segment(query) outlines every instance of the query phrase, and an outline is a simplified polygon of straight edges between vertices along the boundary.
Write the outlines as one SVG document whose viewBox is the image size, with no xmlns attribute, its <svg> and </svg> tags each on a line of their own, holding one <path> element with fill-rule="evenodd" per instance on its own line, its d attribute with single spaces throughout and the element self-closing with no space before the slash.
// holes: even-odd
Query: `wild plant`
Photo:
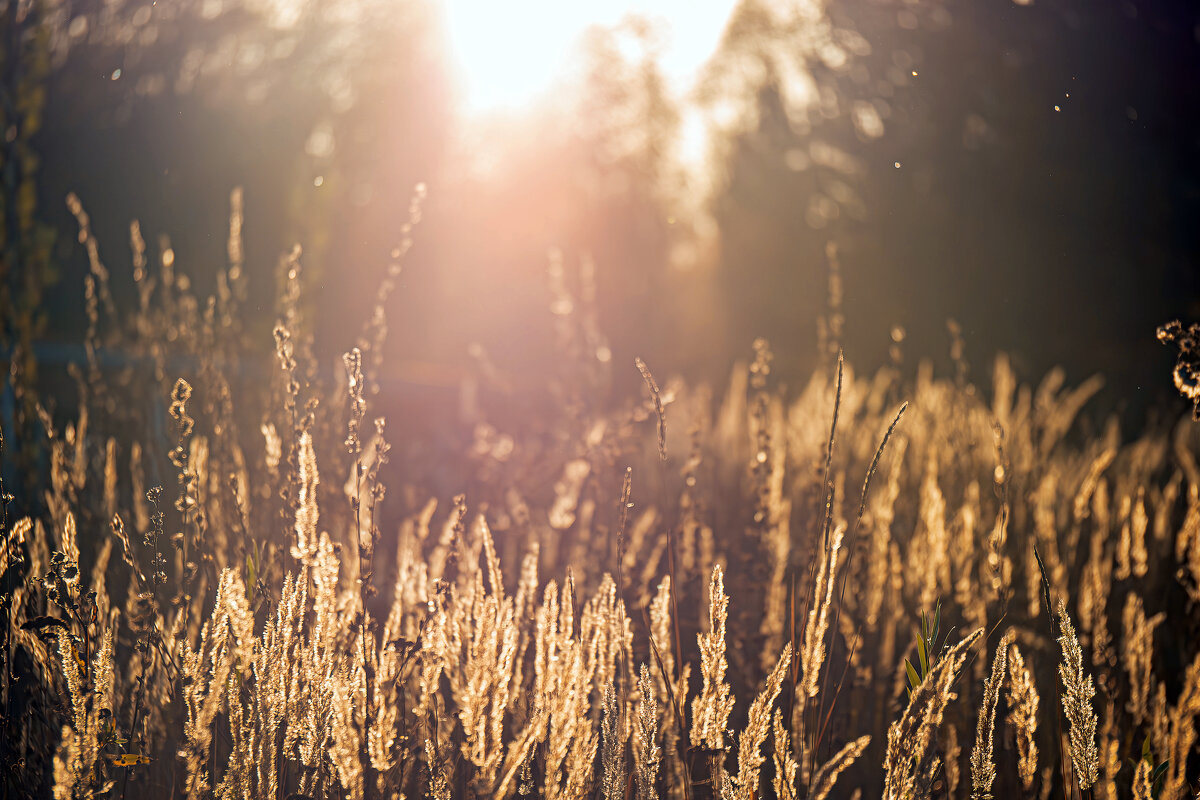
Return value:
<svg viewBox="0 0 1200 800">
<path fill-rule="evenodd" d="M 1069 387 L 1060 371 L 1029 387 L 998 357 L 989 394 L 971 384 L 958 330 L 952 376 L 922 363 L 911 379 L 890 368 L 863 376 L 837 351 L 841 321 L 830 325 L 820 367 L 791 394 L 780 385 L 769 343 L 759 339 L 724 391 L 688 385 L 665 365 L 603 361 L 588 269 L 573 277 L 560 253 L 549 270 L 560 356 L 541 384 L 516 379 L 475 349 L 477 397 L 463 397 L 463 436 L 421 440 L 385 412 L 386 316 L 421 207 L 418 197 L 354 340 L 318 342 L 305 297 L 311 289 L 299 248 L 281 259 L 274 325 L 257 340 L 247 310 L 240 195 L 232 195 L 228 253 L 211 297 L 203 297 L 165 239 L 155 255 L 132 225 L 134 310 L 123 314 L 81 206 L 75 209 L 91 266 L 84 290 L 88 327 L 75 402 L 36 397 L 38 440 L 18 443 L 41 472 L 2 502 L 3 780 L 7 796 L 223 798 L 731 798 L 1134 797 L 1181 798 L 1195 794 L 1200 683 L 1195 604 L 1200 601 L 1200 432 L 1189 421 L 1136 433 L 1076 424 L 1099 381 Z M 643 383 L 642 396 L 603 395 L 614 368 Z M 134 367 L 113 373 L 104 366 L 115 348 L 138 355 Z M 492 393 L 533 414 L 491 414 Z M 346 353 L 338 370 L 324 371 L 322 353 Z"/>
</svg>

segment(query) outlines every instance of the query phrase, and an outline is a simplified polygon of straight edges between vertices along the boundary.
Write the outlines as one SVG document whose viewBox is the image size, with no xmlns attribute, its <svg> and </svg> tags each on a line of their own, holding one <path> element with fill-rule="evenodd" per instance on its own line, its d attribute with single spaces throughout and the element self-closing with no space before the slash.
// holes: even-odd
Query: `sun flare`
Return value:
<svg viewBox="0 0 1200 800">
<path fill-rule="evenodd" d="M 521 110 L 544 100 L 561 84 L 571 68 L 583 35 L 591 26 L 612 26 L 633 15 L 648 19 L 662 36 L 661 66 L 676 89 L 685 92 L 698 69 L 716 48 L 733 6 L 732 0 L 714 2 L 678 0 L 623 0 L 605 4 L 566 2 L 559 0 L 515 0 L 506 4 L 483 0 L 444 0 L 442 7 L 452 62 L 456 69 L 465 108 L 472 113 Z"/>
</svg>

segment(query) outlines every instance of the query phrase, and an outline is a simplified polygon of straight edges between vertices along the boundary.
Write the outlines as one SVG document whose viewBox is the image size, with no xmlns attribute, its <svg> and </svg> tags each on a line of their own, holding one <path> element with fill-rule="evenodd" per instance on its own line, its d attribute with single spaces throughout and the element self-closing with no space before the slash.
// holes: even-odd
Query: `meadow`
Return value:
<svg viewBox="0 0 1200 800">
<path fill-rule="evenodd" d="M 324 372 L 317 360 L 300 250 L 279 262 L 272 359 L 252 363 L 245 354 L 272 348 L 249 321 L 238 196 L 214 296 L 199 296 L 169 247 L 150 249 L 131 227 L 133 295 L 117 297 L 82 208 L 73 207 L 92 263 L 84 287 L 88 328 L 70 386 L 55 396 L 37 392 L 26 358 L 12 358 L 13 430 L 5 430 L 5 460 L 21 472 L 20 495 L 3 494 L 3 783 L 5 797 L 108 798 L 805 798 L 1194 798 L 1200 706 L 1200 428 L 1189 418 L 1131 433 L 1087 415 L 1099 378 L 1068 386 L 1061 370 L 1026 386 L 999 355 L 983 390 L 973 384 L 956 337 L 951 374 L 891 367 L 862 375 L 841 355 L 837 306 L 825 318 L 819 366 L 804 383 L 786 387 L 772 369 L 772 344 L 758 339 L 722 388 L 668 380 L 670 364 L 613 363 L 583 287 L 553 281 L 547 296 L 559 355 L 536 386 L 509 388 L 482 359 L 458 447 L 406 448 L 378 413 L 380 376 L 387 364 L 387 314 L 413 233 L 411 226 L 379 274 L 372 315 L 348 325 L 341 370 Z M 488 420 L 488 396 L 509 393 L 538 399 L 519 426 Z M 640 396 L 604 396 L 614 370 L 640 372 Z M 430 494 L 423 473 L 451 474 L 460 493 Z"/>
</svg>

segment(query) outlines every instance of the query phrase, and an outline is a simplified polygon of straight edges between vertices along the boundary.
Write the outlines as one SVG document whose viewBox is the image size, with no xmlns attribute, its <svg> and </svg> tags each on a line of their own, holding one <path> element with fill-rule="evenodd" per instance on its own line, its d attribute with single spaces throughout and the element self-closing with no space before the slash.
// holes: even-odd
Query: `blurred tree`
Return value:
<svg viewBox="0 0 1200 800">
<path fill-rule="evenodd" d="M 305 3 L 180 0 L 170 3 L 58 0 L 53 15 L 54 69 L 48 82 L 47 127 L 38 144 L 52 159 L 42 184 L 50 197 L 76 191 L 93 212 L 97 234 L 106 252 L 121 252 L 129 219 L 139 217 L 148 236 L 169 232 L 180 266 L 192 274 L 201 293 L 212 291 L 216 265 L 223 262 L 229 191 L 244 186 L 246 253 L 252 304 L 270 308 L 275 260 L 295 241 L 303 245 L 306 278 L 321 287 L 336 263 L 339 280 L 329 284 L 338 300 L 357 295 L 362 315 L 403 222 L 413 185 L 436 167 L 448 119 L 448 101 L 433 46 L 431 4 L 417 0 L 399 4 L 377 0 L 315 0 Z M 52 303 L 66 321 L 77 319 L 79 282 L 68 280 Z M 270 330 L 269 314 L 253 319 L 259 333 Z M 129 289 L 124 270 L 114 270 L 118 291 Z M 71 220 L 56 207 L 52 221 L 69 228 Z M 65 338 L 79 335 L 69 323 L 55 329 Z M 255 336 L 251 340 L 269 346 L 270 336 Z M 84 266 L 75 258 L 70 266 L 77 274 Z M 318 325 L 341 323 L 319 316 Z"/>
<path fill-rule="evenodd" d="M 6 463 L 13 452 L 19 454 L 25 471 L 31 466 L 34 450 L 18 446 L 30 439 L 36 421 L 34 392 L 29 391 L 37 377 L 32 343 L 46 328 L 47 319 L 42 300 L 45 288 L 57 279 L 52 257 L 55 234 L 39 214 L 37 177 L 41 161 L 33 142 L 43 123 L 47 78 L 50 66 L 50 30 L 45 21 L 45 3 L 7 3 L 0 5 L 0 189 L 0 350 L 4 370 L 1 426 L 8 435 Z M 19 491 L 18 475 L 8 472 L 10 491 Z"/>
<path fill-rule="evenodd" d="M 596 262 L 598 302 L 602 329 L 609 334 L 621 382 L 632 387 L 641 379 L 629 366 L 638 355 L 660 364 L 664 357 L 678 359 L 680 342 L 673 340 L 680 310 L 670 302 L 669 259 L 675 211 L 678 167 L 673 154 L 679 135 L 679 113 L 659 66 L 662 34 L 646 19 L 630 16 L 613 28 L 591 27 L 581 46 L 584 75 L 571 148 L 574 152 L 576 181 L 583 189 L 574 245 Z"/>
<path fill-rule="evenodd" d="M 990 4 L 948 2 L 930 5 L 834 0 L 769 8 L 753 1 L 740 5 L 706 80 L 707 102 L 728 120 L 728 174 L 715 206 L 722 233 L 721 287 L 730 300 L 732 344 L 759 333 L 807 342 L 825 298 L 823 242 L 835 239 L 842 252 L 848 356 L 862 367 L 885 361 L 890 327 L 897 322 L 909 331 L 908 350 L 921 356 L 946 352 L 945 318 L 962 321 L 970 358 L 979 362 L 997 349 L 1015 351 L 1021 372 L 1032 379 L 1058 363 L 1069 363 L 1073 380 L 1103 370 L 1114 380 L 1133 411 L 1170 390 L 1158 377 L 1170 368 L 1150 337 L 1156 321 L 1187 313 L 1185 298 L 1196 298 L 1194 215 L 1199 209 L 1196 126 L 1200 53 L 1195 33 L 1200 11 L 1168 2 L 1083 6 L 1064 0 Z M 798 9 L 795 19 L 780 21 L 778 8 Z M 980 364 L 971 377 L 986 384 L 987 364 Z"/>
<path fill-rule="evenodd" d="M 721 232 L 721 259 L 717 279 L 728 310 L 726 357 L 743 354 L 752 338 L 761 334 L 789 344 L 776 348 L 780 373 L 797 375 L 813 367 L 818 323 L 829 301 L 827 243 L 833 241 L 850 254 L 880 221 L 874 195 L 896 122 L 903 126 L 903 103 L 914 82 L 915 56 L 897 36 L 899 14 L 908 28 L 922 24 L 932 31 L 946 27 L 946 11 L 941 5 L 919 6 L 888 2 L 812 2 L 775 5 L 746 0 L 736 7 L 719 49 L 704 74 L 699 96 L 718 130 L 724 162 L 723 180 L 717 183 L 714 209 Z"/>
</svg>

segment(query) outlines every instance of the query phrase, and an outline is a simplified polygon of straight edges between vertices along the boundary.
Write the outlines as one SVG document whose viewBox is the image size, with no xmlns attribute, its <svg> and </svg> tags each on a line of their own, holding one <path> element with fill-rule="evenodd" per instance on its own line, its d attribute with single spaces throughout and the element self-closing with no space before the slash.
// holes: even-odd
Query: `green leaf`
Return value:
<svg viewBox="0 0 1200 800">
<path fill-rule="evenodd" d="M 918 642 L 918 649 L 921 666 L 921 674 L 922 678 L 929 674 L 929 663 L 926 640 L 921 638 Z"/>
<path fill-rule="evenodd" d="M 1142 759 L 1153 763 L 1150 746 L 1150 740 L 1148 735 L 1144 737 L 1141 749 L 1141 755 Z"/>
<path fill-rule="evenodd" d="M 936 642 L 940 628 L 941 611 L 940 598 L 935 605 L 935 618 L 932 635 L 930 638 L 930 644 Z"/>
<path fill-rule="evenodd" d="M 1155 768 L 1151 777 L 1151 783 L 1152 785 L 1163 779 L 1164 775 L 1168 768 L 1170 761 L 1166 760 Z"/>
<path fill-rule="evenodd" d="M 921 680 L 911 662 L 905 657 L 905 665 L 909 682 L 910 682 L 912 691 L 913 690 L 917 689 L 921 682 Z"/>
</svg>

